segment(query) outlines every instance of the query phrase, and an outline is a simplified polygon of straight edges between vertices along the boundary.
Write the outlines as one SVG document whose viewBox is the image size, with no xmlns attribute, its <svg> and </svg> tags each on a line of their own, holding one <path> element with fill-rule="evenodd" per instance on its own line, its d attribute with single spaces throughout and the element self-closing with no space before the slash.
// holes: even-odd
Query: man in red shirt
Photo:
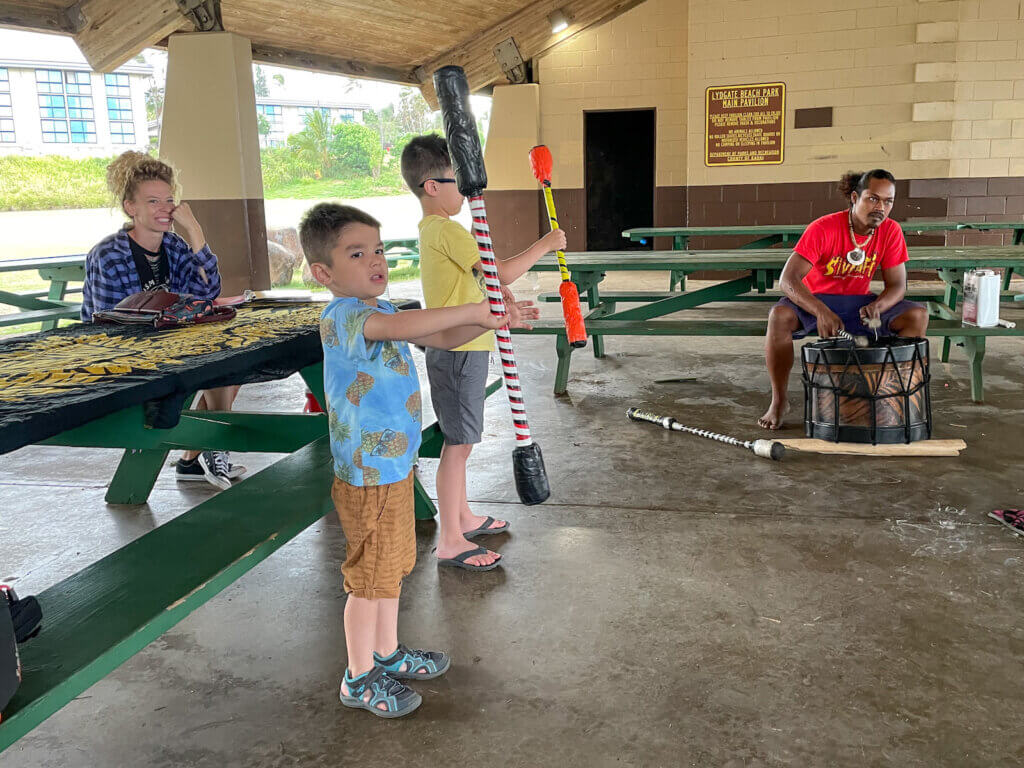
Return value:
<svg viewBox="0 0 1024 768">
<path fill-rule="evenodd" d="M 855 335 L 874 335 L 866 323 L 880 320 L 879 334 L 907 337 L 924 337 L 929 316 L 923 305 L 905 300 L 907 248 L 900 225 L 888 218 L 895 199 L 895 178 L 888 171 L 877 169 L 862 173 L 847 173 L 840 181 L 840 190 L 850 198 L 850 208 L 819 218 L 807 227 L 784 268 L 779 283 L 785 295 L 771 310 L 766 341 L 766 361 L 772 388 L 772 403 L 757 423 L 765 429 L 780 429 L 789 406 L 786 395 L 788 380 L 794 361 L 794 341 L 816 330 L 821 338 L 833 337 L 842 328 Z M 877 295 L 870 292 L 871 279 L 880 268 L 885 288 Z"/>
</svg>

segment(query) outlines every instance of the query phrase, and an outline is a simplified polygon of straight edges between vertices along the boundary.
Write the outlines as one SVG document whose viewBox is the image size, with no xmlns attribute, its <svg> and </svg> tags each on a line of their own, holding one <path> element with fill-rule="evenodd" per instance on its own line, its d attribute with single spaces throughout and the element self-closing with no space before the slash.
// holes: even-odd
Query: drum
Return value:
<svg viewBox="0 0 1024 768">
<path fill-rule="evenodd" d="M 805 399 L 804 406 L 805 433 L 809 437 L 837 442 L 878 443 L 906 443 L 930 438 L 932 425 L 930 395 L 929 348 L 927 339 L 889 337 L 873 341 L 866 347 L 856 347 L 851 340 L 827 339 L 806 344 L 801 351 Z"/>
</svg>

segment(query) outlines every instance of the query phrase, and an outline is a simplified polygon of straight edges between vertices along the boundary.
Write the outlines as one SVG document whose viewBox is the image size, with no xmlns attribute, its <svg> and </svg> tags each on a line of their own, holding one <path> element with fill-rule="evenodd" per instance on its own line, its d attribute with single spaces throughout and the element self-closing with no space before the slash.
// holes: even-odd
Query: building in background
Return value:
<svg viewBox="0 0 1024 768">
<path fill-rule="evenodd" d="M 108 74 L 92 72 L 72 40 L 61 41 L 64 45 L 52 46 L 45 59 L 32 56 L 32 51 L 5 46 L 0 58 L 0 154 L 34 155 L 57 154 L 75 157 L 114 155 L 127 149 L 145 150 L 149 145 L 145 96 L 153 70 L 148 64 L 133 61 Z"/>
<path fill-rule="evenodd" d="M 256 101 L 258 114 L 264 116 L 269 126 L 269 133 L 259 135 L 261 148 L 283 146 L 290 135 L 300 132 L 305 126 L 305 117 L 316 110 L 327 113 L 334 123 L 349 122 L 363 123 L 363 113 L 370 108 L 369 104 L 341 102 L 288 99 L 269 97 L 257 97 Z"/>
</svg>

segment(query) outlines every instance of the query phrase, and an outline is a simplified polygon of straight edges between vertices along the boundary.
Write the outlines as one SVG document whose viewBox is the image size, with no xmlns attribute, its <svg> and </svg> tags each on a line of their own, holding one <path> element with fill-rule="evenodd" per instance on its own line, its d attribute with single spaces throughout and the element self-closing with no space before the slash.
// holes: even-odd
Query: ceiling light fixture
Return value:
<svg viewBox="0 0 1024 768">
<path fill-rule="evenodd" d="M 566 29 L 569 24 L 569 19 L 564 9 L 558 8 L 546 17 L 551 25 L 552 34 L 556 34 Z"/>
</svg>

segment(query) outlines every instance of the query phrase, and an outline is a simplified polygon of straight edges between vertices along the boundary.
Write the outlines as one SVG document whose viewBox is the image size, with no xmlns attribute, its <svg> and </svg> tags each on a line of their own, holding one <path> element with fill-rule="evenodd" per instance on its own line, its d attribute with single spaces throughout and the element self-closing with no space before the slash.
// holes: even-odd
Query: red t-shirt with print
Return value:
<svg viewBox="0 0 1024 768">
<path fill-rule="evenodd" d="M 888 269 L 908 261 L 908 251 L 901 227 L 888 217 L 865 244 L 863 235 L 856 238 L 867 256 L 859 266 L 850 265 L 845 255 L 854 248 L 849 227 L 849 213 L 845 210 L 818 218 L 808 226 L 795 247 L 795 251 L 813 265 L 803 281 L 813 294 L 865 295 L 870 293 L 870 283 L 877 268 Z"/>
</svg>

